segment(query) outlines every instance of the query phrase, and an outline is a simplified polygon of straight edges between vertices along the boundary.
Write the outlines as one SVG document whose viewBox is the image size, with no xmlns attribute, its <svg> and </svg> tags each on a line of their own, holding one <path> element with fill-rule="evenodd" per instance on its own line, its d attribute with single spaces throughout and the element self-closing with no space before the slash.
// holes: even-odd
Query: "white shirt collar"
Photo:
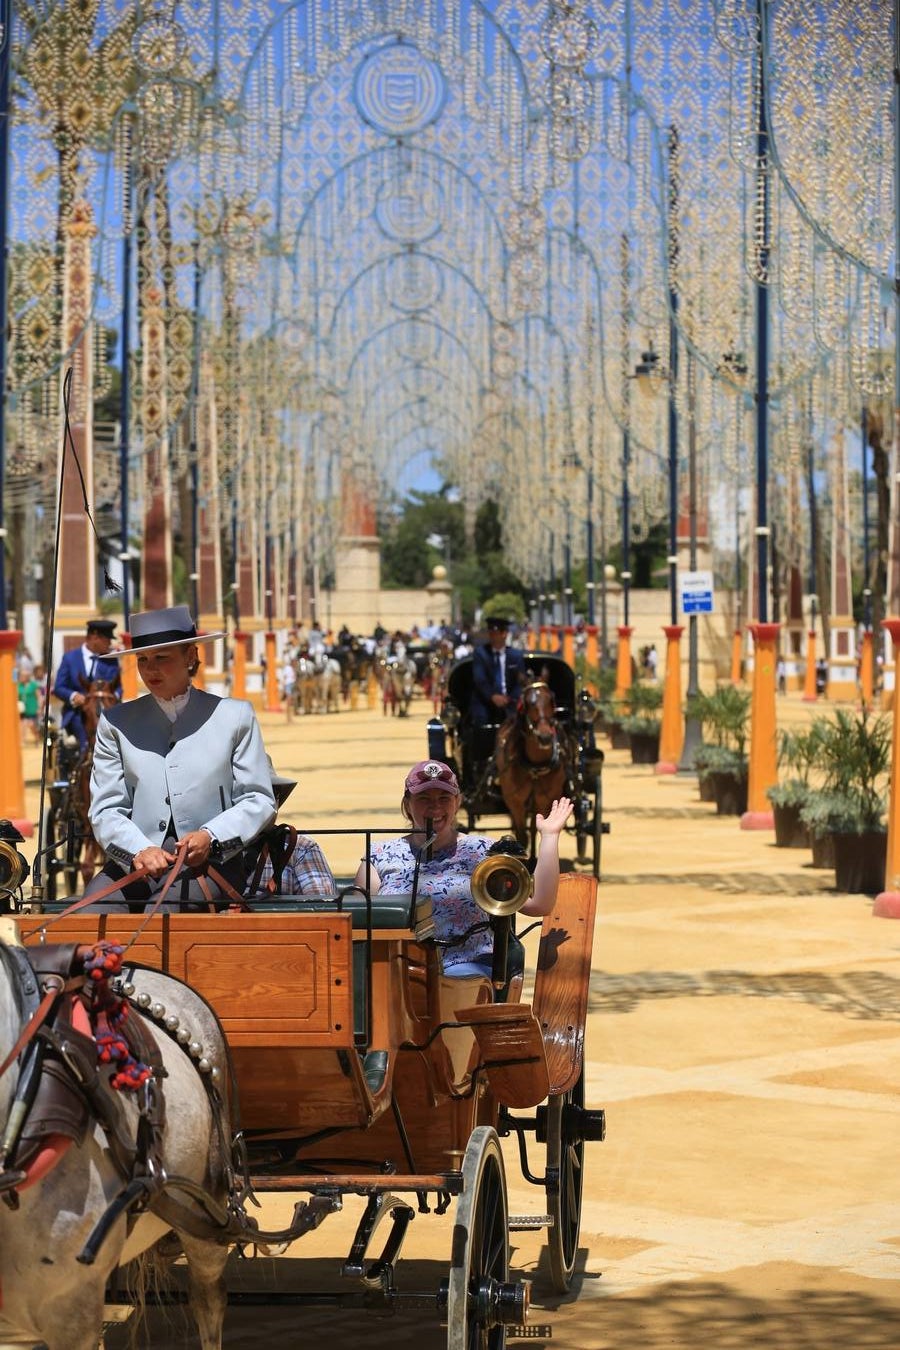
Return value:
<svg viewBox="0 0 900 1350">
<path fill-rule="evenodd" d="M 153 696 L 158 705 L 169 721 L 173 724 L 186 707 L 192 690 L 192 685 L 185 692 L 177 695 L 172 700 L 164 700 Z"/>
</svg>

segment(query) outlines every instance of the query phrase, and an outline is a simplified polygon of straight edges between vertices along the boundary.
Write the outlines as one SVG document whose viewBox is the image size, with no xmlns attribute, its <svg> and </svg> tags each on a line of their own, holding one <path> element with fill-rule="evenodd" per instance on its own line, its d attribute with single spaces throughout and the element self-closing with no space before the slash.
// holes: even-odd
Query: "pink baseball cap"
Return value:
<svg viewBox="0 0 900 1350">
<path fill-rule="evenodd" d="M 413 796 L 434 789 L 458 795 L 460 790 L 456 776 L 446 763 L 434 760 L 428 760 L 417 763 L 410 771 L 405 779 L 405 790 Z"/>
</svg>

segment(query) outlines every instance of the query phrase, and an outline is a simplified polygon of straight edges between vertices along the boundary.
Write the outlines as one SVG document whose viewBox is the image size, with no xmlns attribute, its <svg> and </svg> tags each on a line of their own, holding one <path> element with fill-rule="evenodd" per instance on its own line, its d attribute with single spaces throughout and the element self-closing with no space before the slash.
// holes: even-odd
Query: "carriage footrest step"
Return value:
<svg viewBox="0 0 900 1350">
<path fill-rule="evenodd" d="M 537 1339 L 548 1340 L 552 1339 L 552 1326 L 548 1324 L 527 1324 L 523 1326 L 510 1326 L 506 1327 L 507 1339 Z"/>
<path fill-rule="evenodd" d="M 110 1328 L 115 1325 L 127 1322 L 135 1310 L 133 1303 L 105 1303 L 103 1307 L 103 1323 L 105 1328 Z"/>
<path fill-rule="evenodd" d="M 549 1214 L 528 1214 L 524 1215 L 509 1215 L 508 1220 L 508 1231 L 523 1231 L 554 1227 L 554 1221 L 553 1216 Z"/>
</svg>

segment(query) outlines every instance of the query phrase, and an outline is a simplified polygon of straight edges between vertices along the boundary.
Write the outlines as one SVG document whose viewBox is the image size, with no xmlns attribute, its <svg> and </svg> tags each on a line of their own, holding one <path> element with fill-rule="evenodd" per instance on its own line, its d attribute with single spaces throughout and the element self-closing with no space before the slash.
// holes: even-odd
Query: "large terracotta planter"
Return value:
<svg viewBox="0 0 900 1350">
<path fill-rule="evenodd" d="M 835 865 L 833 835 L 810 832 L 810 845 L 812 852 L 811 864 L 814 869 L 833 869 Z"/>
<path fill-rule="evenodd" d="M 800 818 L 800 804 L 791 804 L 773 804 L 773 810 L 776 846 L 786 848 L 807 848 L 811 845 L 808 828 Z"/>
<path fill-rule="evenodd" d="M 870 831 L 860 834 L 833 833 L 836 888 L 840 891 L 855 893 L 860 892 L 874 895 L 883 890 L 885 885 L 886 852 L 887 834 L 883 831 Z"/>
<path fill-rule="evenodd" d="M 712 771 L 709 776 L 713 785 L 717 814 L 722 815 L 742 815 L 747 811 L 748 793 L 748 780 L 746 774 L 739 774 L 729 770 L 723 771 Z"/>
<path fill-rule="evenodd" d="M 629 736 L 630 742 L 631 758 L 632 764 L 655 765 L 659 759 L 659 747 L 660 737 L 659 732 L 647 733 L 631 732 Z"/>
<path fill-rule="evenodd" d="M 608 729 L 608 733 L 612 749 L 619 750 L 626 750 L 630 748 L 631 741 L 629 733 L 619 724 L 611 723 Z"/>
</svg>

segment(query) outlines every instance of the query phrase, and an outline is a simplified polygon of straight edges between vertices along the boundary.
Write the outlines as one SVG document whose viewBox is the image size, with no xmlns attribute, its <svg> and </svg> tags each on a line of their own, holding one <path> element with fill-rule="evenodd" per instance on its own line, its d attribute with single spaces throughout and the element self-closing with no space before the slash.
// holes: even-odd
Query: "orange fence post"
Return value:
<svg viewBox="0 0 900 1350">
<path fill-rule="evenodd" d="M 863 705 L 867 710 L 872 707 L 874 694 L 874 666 L 873 633 L 871 629 L 866 629 L 862 636 L 860 659 L 860 675 L 861 697 Z"/>
<path fill-rule="evenodd" d="M 247 634 L 239 631 L 234 631 L 234 638 L 231 697 L 246 699 Z"/>
<path fill-rule="evenodd" d="M 0 818 L 7 819 L 25 837 L 33 836 L 33 823 L 25 818 L 25 790 L 17 686 L 13 679 L 15 655 L 24 632 L 17 630 L 0 630 L 0 746 L 4 747 L 0 760 Z"/>
<path fill-rule="evenodd" d="M 206 648 L 203 642 L 197 644 L 198 660 L 198 666 L 191 680 L 196 688 L 206 689 L 205 671 L 206 665 Z M 198 632 L 198 637 L 203 635 Z"/>
<path fill-rule="evenodd" d="M 736 628 L 733 634 L 732 643 L 731 661 L 730 680 L 732 684 L 738 684 L 741 680 L 742 654 L 742 632 L 740 628 Z"/>
<path fill-rule="evenodd" d="M 818 694 L 816 680 L 816 631 L 812 628 L 807 635 L 806 661 L 803 700 L 807 702 L 817 702 Z"/>
<path fill-rule="evenodd" d="M 741 818 L 741 828 L 747 830 L 774 829 L 774 815 L 765 791 L 777 782 L 776 711 L 776 655 L 780 626 L 776 623 L 758 623 L 748 626 L 754 641 L 754 663 L 751 708 L 750 745 L 748 791 L 748 809 Z"/>
<path fill-rule="evenodd" d="M 885 879 L 885 890 L 876 897 L 873 908 L 873 917 L 900 918 L 900 700 L 894 697 L 892 709 L 892 747 L 888 806 Z M 900 618 L 887 618 L 882 620 L 882 626 L 890 635 L 894 652 L 900 648 Z"/>
<path fill-rule="evenodd" d="M 137 659 L 120 659 L 120 673 L 123 701 L 130 701 L 138 697 L 138 676 Z M 126 633 L 121 636 L 125 651 L 131 651 L 131 635 Z"/>
<path fill-rule="evenodd" d="M 585 630 L 586 632 L 586 641 L 585 656 L 587 668 L 596 669 L 599 665 L 598 631 L 596 625 L 587 625 Z"/>
<path fill-rule="evenodd" d="M 562 629 L 562 652 L 563 658 L 570 667 L 574 666 L 574 627 L 570 625 L 565 625 Z"/>
<path fill-rule="evenodd" d="M 265 711 L 276 712 L 281 711 L 281 704 L 278 689 L 276 646 L 276 636 L 274 631 L 268 630 L 265 635 L 266 672 L 265 689 Z"/>
<path fill-rule="evenodd" d="M 683 746 L 684 728 L 681 701 L 681 673 L 680 640 L 685 628 L 679 625 L 670 625 L 662 627 L 667 641 L 665 676 L 660 737 L 659 758 L 654 771 L 659 774 L 676 774 Z"/>
<path fill-rule="evenodd" d="M 618 642 L 615 696 L 622 699 L 631 687 L 632 681 L 631 636 L 633 632 L 633 628 L 629 626 L 621 626 L 617 628 Z"/>
</svg>

